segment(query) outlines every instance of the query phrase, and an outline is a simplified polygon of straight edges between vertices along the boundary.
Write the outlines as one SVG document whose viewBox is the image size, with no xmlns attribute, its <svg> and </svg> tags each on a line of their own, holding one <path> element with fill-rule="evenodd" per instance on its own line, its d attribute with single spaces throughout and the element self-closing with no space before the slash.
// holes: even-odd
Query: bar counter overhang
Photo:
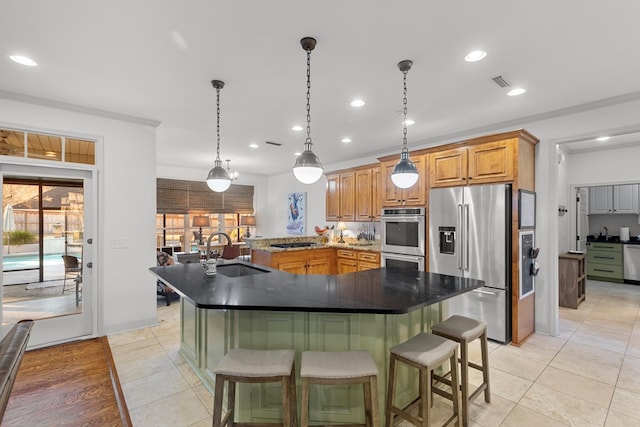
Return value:
<svg viewBox="0 0 640 427">
<path fill-rule="evenodd" d="M 181 332 L 180 353 L 211 392 L 215 379 L 213 369 L 230 348 L 278 349 L 289 348 L 296 350 L 296 368 L 302 351 L 344 351 L 362 349 L 369 350 L 377 365 L 380 415 L 384 417 L 389 348 L 423 331 L 430 332 L 430 326 L 443 320 L 443 301 L 485 285 L 483 281 L 432 273 L 388 268 L 381 268 L 339 275 L 306 275 L 292 274 L 245 262 L 233 261 L 232 265 L 258 268 L 267 272 L 237 277 L 225 276 L 221 265 L 215 277 L 207 277 L 201 264 L 188 264 L 149 268 L 154 276 L 181 294 Z M 361 387 L 325 386 L 312 390 L 310 416 L 312 422 L 362 422 Z M 279 408 L 280 392 L 278 385 L 265 384 L 252 391 L 252 386 L 240 386 L 236 410 L 240 421 L 273 421 L 280 418 Z M 399 400 L 412 401 L 417 385 L 415 373 L 407 370 L 399 372 L 404 384 L 398 391 Z"/>
</svg>

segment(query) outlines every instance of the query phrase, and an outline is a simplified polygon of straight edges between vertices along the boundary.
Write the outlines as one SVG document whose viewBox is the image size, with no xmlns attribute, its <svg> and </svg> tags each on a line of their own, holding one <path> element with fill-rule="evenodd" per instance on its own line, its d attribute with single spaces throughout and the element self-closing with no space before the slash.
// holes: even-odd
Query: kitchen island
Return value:
<svg viewBox="0 0 640 427">
<path fill-rule="evenodd" d="M 230 348 L 278 349 L 290 348 L 295 350 L 297 369 L 301 352 L 308 350 L 326 351 L 369 350 L 378 367 L 379 406 L 383 417 L 386 386 L 389 348 L 423 331 L 442 320 L 442 301 L 484 285 L 482 281 L 423 272 L 383 268 L 339 275 L 315 275 L 293 274 L 245 262 L 234 262 L 218 266 L 218 274 L 214 277 L 205 276 L 203 267 L 197 263 L 150 268 L 154 275 L 181 295 L 181 354 L 207 387 L 212 391 L 215 379 L 213 369 Z M 336 422 L 359 423 L 362 418 L 361 391 L 356 387 L 327 386 L 312 389 L 310 414 L 312 422 Z M 239 420 L 272 421 L 280 418 L 280 393 L 278 385 L 266 384 L 240 387 L 237 408 Z M 404 387 L 399 387 L 399 399 L 409 402 L 416 385 L 414 372 L 402 370 L 398 373 Z"/>
</svg>

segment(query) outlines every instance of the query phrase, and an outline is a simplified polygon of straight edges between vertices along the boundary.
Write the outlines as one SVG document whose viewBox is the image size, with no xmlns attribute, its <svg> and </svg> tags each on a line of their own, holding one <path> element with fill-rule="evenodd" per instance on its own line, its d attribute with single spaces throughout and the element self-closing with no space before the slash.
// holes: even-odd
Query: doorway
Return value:
<svg viewBox="0 0 640 427">
<path fill-rule="evenodd" d="M 3 221 L 2 235 L 3 239 L 1 291 L 2 324 L 11 324 L 22 319 L 32 319 L 36 321 L 30 340 L 30 348 L 62 342 L 95 334 L 94 301 L 91 240 L 90 236 L 94 227 L 94 185 L 91 171 L 19 165 L 0 165 Z"/>
</svg>

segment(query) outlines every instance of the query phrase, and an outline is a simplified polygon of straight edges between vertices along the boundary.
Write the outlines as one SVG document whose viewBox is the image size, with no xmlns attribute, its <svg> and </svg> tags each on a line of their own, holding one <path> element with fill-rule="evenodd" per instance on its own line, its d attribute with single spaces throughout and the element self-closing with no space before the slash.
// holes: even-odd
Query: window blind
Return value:
<svg viewBox="0 0 640 427">
<path fill-rule="evenodd" d="M 227 191 L 220 193 L 212 191 L 205 182 L 157 178 L 157 213 L 164 214 L 171 213 L 175 214 L 186 213 L 231 213 L 250 214 L 254 212 L 253 200 L 254 186 L 232 184 Z"/>
</svg>

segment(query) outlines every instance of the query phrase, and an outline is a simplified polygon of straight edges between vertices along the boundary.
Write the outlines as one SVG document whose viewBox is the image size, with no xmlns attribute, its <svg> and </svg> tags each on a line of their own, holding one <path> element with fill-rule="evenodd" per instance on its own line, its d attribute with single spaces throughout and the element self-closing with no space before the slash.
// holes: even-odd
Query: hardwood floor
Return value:
<svg viewBox="0 0 640 427">
<path fill-rule="evenodd" d="M 107 338 L 103 337 L 71 343 L 25 352 L 1 426 L 132 426 L 115 368 Z"/>
</svg>

